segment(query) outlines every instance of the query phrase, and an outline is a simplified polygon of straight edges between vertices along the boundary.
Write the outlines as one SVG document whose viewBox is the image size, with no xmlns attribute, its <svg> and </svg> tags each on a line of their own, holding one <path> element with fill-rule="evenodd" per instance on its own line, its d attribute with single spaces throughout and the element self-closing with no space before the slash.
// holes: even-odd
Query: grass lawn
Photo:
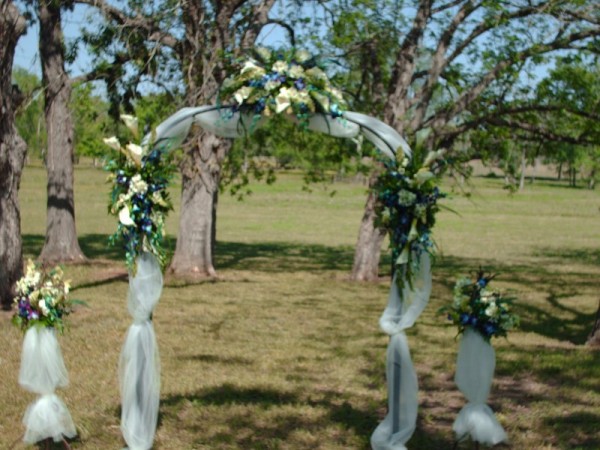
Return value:
<svg viewBox="0 0 600 450">
<path fill-rule="evenodd" d="M 275 186 L 254 185 L 254 194 L 241 203 L 225 194 L 220 197 L 216 265 L 220 280 L 196 282 L 168 279 L 154 317 L 162 364 L 161 407 L 155 449 L 368 449 L 369 436 L 386 412 L 384 365 L 387 337 L 378 329 L 378 320 L 386 303 L 389 279 L 373 284 L 347 282 L 366 188 L 355 184 L 335 184 L 336 196 L 316 186 L 312 195 L 301 190 L 300 176 L 282 175 Z M 600 449 L 600 352 L 583 347 L 600 298 L 600 196 L 598 192 L 568 188 L 546 181 L 537 181 L 515 196 L 507 195 L 498 179 L 476 178 L 469 198 L 456 194 L 444 202 L 459 213 L 441 212 L 434 234 L 441 250 L 434 269 L 434 290 L 428 308 L 408 334 L 420 385 L 420 406 L 417 430 L 409 444 L 409 449 L 437 450 L 453 448 L 452 423 L 465 400 L 452 381 L 457 350 L 456 331 L 436 311 L 451 300 L 451 289 L 456 278 L 482 266 L 500 274 L 494 285 L 518 297 L 515 309 L 522 319 L 522 329 L 495 343 L 497 363 L 490 404 L 509 435 L 511 449 Z M 119 426 L 118 356 L 130 319 L 126 309 L 127 275 L 119 249 L 106 247 L 107 236 L 114 231 L 115 221 L 106 214 L 107 189 L 104 172 L 83 165 L 76 170 L 77 224 L 81 245 L 91 262 L 64 269 L 74 284 L 72 296 L 90 304 L 69 317 L 70 329 L 60 340 L 72 384 L 58 393 L 67 403 L 79 432 L 73 449 L 118 449 L 123 447 Z M 33 396 L 17 385 L 22 335 L 10 325 L 10 313 L 0 314 L 0 346 L 5 349 L 0 358 L 0 448 L 23 448 L 21 418 Z M 38 165 L 25 169 L 20 195 L 25 254 L 36 257 L 43 246 L 45 226 L 45 172 Z M 178 204 L 167 225 L 170 233 L 177 233 Z M 389 274 L 387 256 L 382 263 L 382 274 Z M 178 186 L 172 196 L 178 200 Z"/>
</svg>

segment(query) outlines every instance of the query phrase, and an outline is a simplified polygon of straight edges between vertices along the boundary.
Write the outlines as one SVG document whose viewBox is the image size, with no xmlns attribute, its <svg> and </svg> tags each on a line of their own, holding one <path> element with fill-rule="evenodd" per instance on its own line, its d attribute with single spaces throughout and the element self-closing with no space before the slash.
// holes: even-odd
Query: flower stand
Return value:
<svg viewBox="0 0 600 450">
<path fill-rule="evenodd" d="M 458 387 L 468 401 L 460 412 L 453 425 L 453 429 L 459 442 L 469 437 L 475 442 L 490 445 L 495 445 L 507 440 L 507 436 L 504 430 L 495 417 L 493 412 L 486 402 L 490 392 L 495 366 L 495 353 L 493 347 L 476 331 L 470 327 L 466 327 L 460 343 L 455 380 Z"/>
<path fill-rule="evenodd" d="M 24 437 L 24 442 L 31 445 L 51 438 L 55 442 L 64 442 L 66 447 L 69 447 L 65 439 L 75 437 L 77 433 L 70 414 L 65 404 L 55 393 L 56 388 L 67 386 L 69 381 L 58 341 L 56 337 L 56 329 L 49 327 L 34 327 L 28 329 L 24 338 L 19 379 L 19 384 L 25 389 L 39 395 L 38 399 L 28 407 L 23 420 L 26 430 Z"/>
</svg>

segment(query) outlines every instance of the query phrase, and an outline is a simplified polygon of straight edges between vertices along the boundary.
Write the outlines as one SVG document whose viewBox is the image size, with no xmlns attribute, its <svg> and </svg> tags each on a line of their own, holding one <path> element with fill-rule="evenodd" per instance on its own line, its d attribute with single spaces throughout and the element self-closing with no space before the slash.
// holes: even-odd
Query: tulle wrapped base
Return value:
<svg viewBox="0 0 600 450">
<path fill-rule="evenodd" d="M 457 438 L 463 440 L 468 434 L 473 441 L 489 445 L 495 445 L 507 440 L 507 436 L 504 430 L 495 417 L 493 412 L 489 406 L 485 404 L 477 404 L 469 403 L 463 407 L 453 425 L 453 430 L 456 434 Z"/>
<path fill-rule="evenodd" d="M 148 450 L 152 447 L 158 419 L 160 392 L 160 362 L 155 333 L 151 319 L 152 312 L 159 300 L 163 285 L 163 280 L 160 265 L 155 256 L 146 252 L 137 257 L 137 274 L 130 274 L 128 304 L 128 309 L 134 321 L 128 331 L 122 351 L 119 366 L 119 373 L 122 411 L 121 418 L 121 431 L 130 450 Z"/>
<path fill-rule="evenodd" d="M 62 441 L 64 437 L 69 438 L 75 437 L 77 433 L 69 411 L 63 402 L 54 394 L 47 394 L 40 397 L 32 404 L 28 407 L 23 420 L 26 430 L 24 438 L 24 443 L 31 444 L 51 438 L 56 442 Z"/>
</svg>

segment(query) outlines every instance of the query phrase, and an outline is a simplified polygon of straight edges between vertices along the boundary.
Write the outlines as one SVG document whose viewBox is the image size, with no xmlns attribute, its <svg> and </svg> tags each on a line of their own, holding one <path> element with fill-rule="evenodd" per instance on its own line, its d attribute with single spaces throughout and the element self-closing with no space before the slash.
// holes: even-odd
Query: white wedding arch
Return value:
<svg viewBox="0 0 600 450">
<path fill-rule="evenodd" d="M 121 428 L 129 449 L 144 450 L 151 448 L 157 424 L 160 390 L 160 369 L 156 339 L 150 317 L 162 291 L 162 275 L 156 259 L 147 252 L 138 257 L 137 272 L 130 280 L 128 305 L 134 322 L 128 331 L 119 366 L 122 406 Z M 388 414 L 373 433 L 371 443 L 373 450 L 402 450 L 414 432 L 416 425 L 418 402 L 417 396 L 418 390 L 417 376 L 412 363 L 405 331 L 412 326 L 427 304 L 431 291 L 431 274 L 429 254 L 423 251 L 419 256 L 418 271 L 412 274 L 412 283 L 404 282 L 399 290 L 395 277 L 392 283 L 387 306 L 380 320 L 381 329 L 390 336 L 387 357 Z M 193 124 L 222 137 L 237 138 L 261 126 L 268 118 L 262 116 L 257 122 L 253 114 L 233 112 L 230 106 L 204 106 L 183 108 L 158 125 L 154 133 L 145 137 L 143 144 L 155 147 L 167 144 L 171 148 L 176 148 L 185 140 Z M 320 113 L 312 115 L 306 122 L 307 129 L 342 138 L 354 138 L 361 135 L 371 142 L 386 157 L 395 159 L 398 151 L 410 158 L 411 150 L 408 144 L 393 128 L 373 117 L 352 111 L 346 111 L 336 117 Z M 398 270 L 395 276 L 406 277 L 406 271 Z M 294 115 L 282 114 L 293 121 L 298 121 Z"/>
</svg>

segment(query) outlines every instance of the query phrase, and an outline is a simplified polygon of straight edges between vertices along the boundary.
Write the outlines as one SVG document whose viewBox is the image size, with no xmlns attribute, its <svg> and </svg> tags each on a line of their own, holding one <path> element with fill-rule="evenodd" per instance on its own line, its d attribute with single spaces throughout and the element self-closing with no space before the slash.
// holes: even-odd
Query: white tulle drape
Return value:
<svg viewBox="0 0 600 450">
<path fill-rule="evenodd" d="M 154 255 L 143 252 L 137 259 L 137 273 L 129 281 L 128 310 L 134 321 L 128 331 L 121 355 L 119 367 L 119 374 L 122 406 L 121 421 L 121 431 L 130 450 L 146 450 L 152 447 L 158 419 L 160 388 L 160 364 L 155 334 L 151 318 L 152 313 L 161 295 L 163 284 L 161 267 Z"/>
<path fill-rule="evenodd" d="M 475 441 L 489 445 L 494 445 L 507 440 L 507 435 L 495 417 L 493 412 L 486 402 L 490 392 L 495 366 L 495 352 L 490 343 L 485 341 L 479 333 L 467 327 L 461 339 L 457 361 L 457 365 L 455 377 L 455 382 L 468 401 L 468 403 L 463 407 L 453 425 L 453 429 L 458 439 L 462 440 L 469 436 Z"/>
<path fill-rule="evenodd" d="M 241 137 L 258 128 L 268 120 L 265 116 L 257 120 L 252 114 L 231 113 L 227 107 L 220 109 L 210 105 L 206 106 L 183 108 L 168 118 L 157 127 L 154 137 L 156 141 L 167 140 L 172 148 L 177 148 L 186 137 L 193 122 L 207 131 L 223 137 L 232 138 Z M 308 122 L 308 129 L 328 134 L 335 137 L 346 138 L 354 138 L 361 133 L 379 149 L 382 153 L 391 158 L 395 158 L 395 152 L 400 148 L 407 156 L 411 155 L 410 147 L 402 137 L 391 127 L 378 119 L 357 112 L 347 111 L 343 117 L 334 118 L 328 115 L 316 114 L 311 117 Z M 284 115 L 290 120 L 297 121 L 296 116 Z M 145 142 L 149 142 L 151 135 L 145 136 Z"/>
<path fill-rule="evenodd" d="M 387 353 L 386 374 L 388 393 L 388 414 L 376 429 L 371 437 L 371 445 L 374 450 L 402 450 L 406 449 L 405 445 L 415 431 L 418 407 L 418 382 L 411 358 L 407 338 L 404 330 L 413 326 L 416 320 L 427 305 L 431 293 L 432 279 L 429 253 L 423 252 L 420 257 L 419 270 L 415 273 L 412 288 L 405 281 L 401 296 L 394 276 L 392 283 L 387 306 L 380 320 L 381 329 L 390 336 Z M 404 276 L 400 267 L 396 276 Z"/>
<path fill-rule="evenodd" d="M 41 396 L 28 407 L 23 420 L 26 430 L 24 438 L 24 443 L 31 444 L 50 438 L 57 442 L 63 441 L 64 437 L 71 438 L 76 436 L 76 430 L 68 409 L 59 397 L 55 394 L 55 390 L 60 387 L 66 387 L 69 381 L 67 372 L 54 328 L 46 327 L 32 327 L 26 332 L 23 344 L 19 380 L 19 384 L 25 389 Z"/>
</svg>

